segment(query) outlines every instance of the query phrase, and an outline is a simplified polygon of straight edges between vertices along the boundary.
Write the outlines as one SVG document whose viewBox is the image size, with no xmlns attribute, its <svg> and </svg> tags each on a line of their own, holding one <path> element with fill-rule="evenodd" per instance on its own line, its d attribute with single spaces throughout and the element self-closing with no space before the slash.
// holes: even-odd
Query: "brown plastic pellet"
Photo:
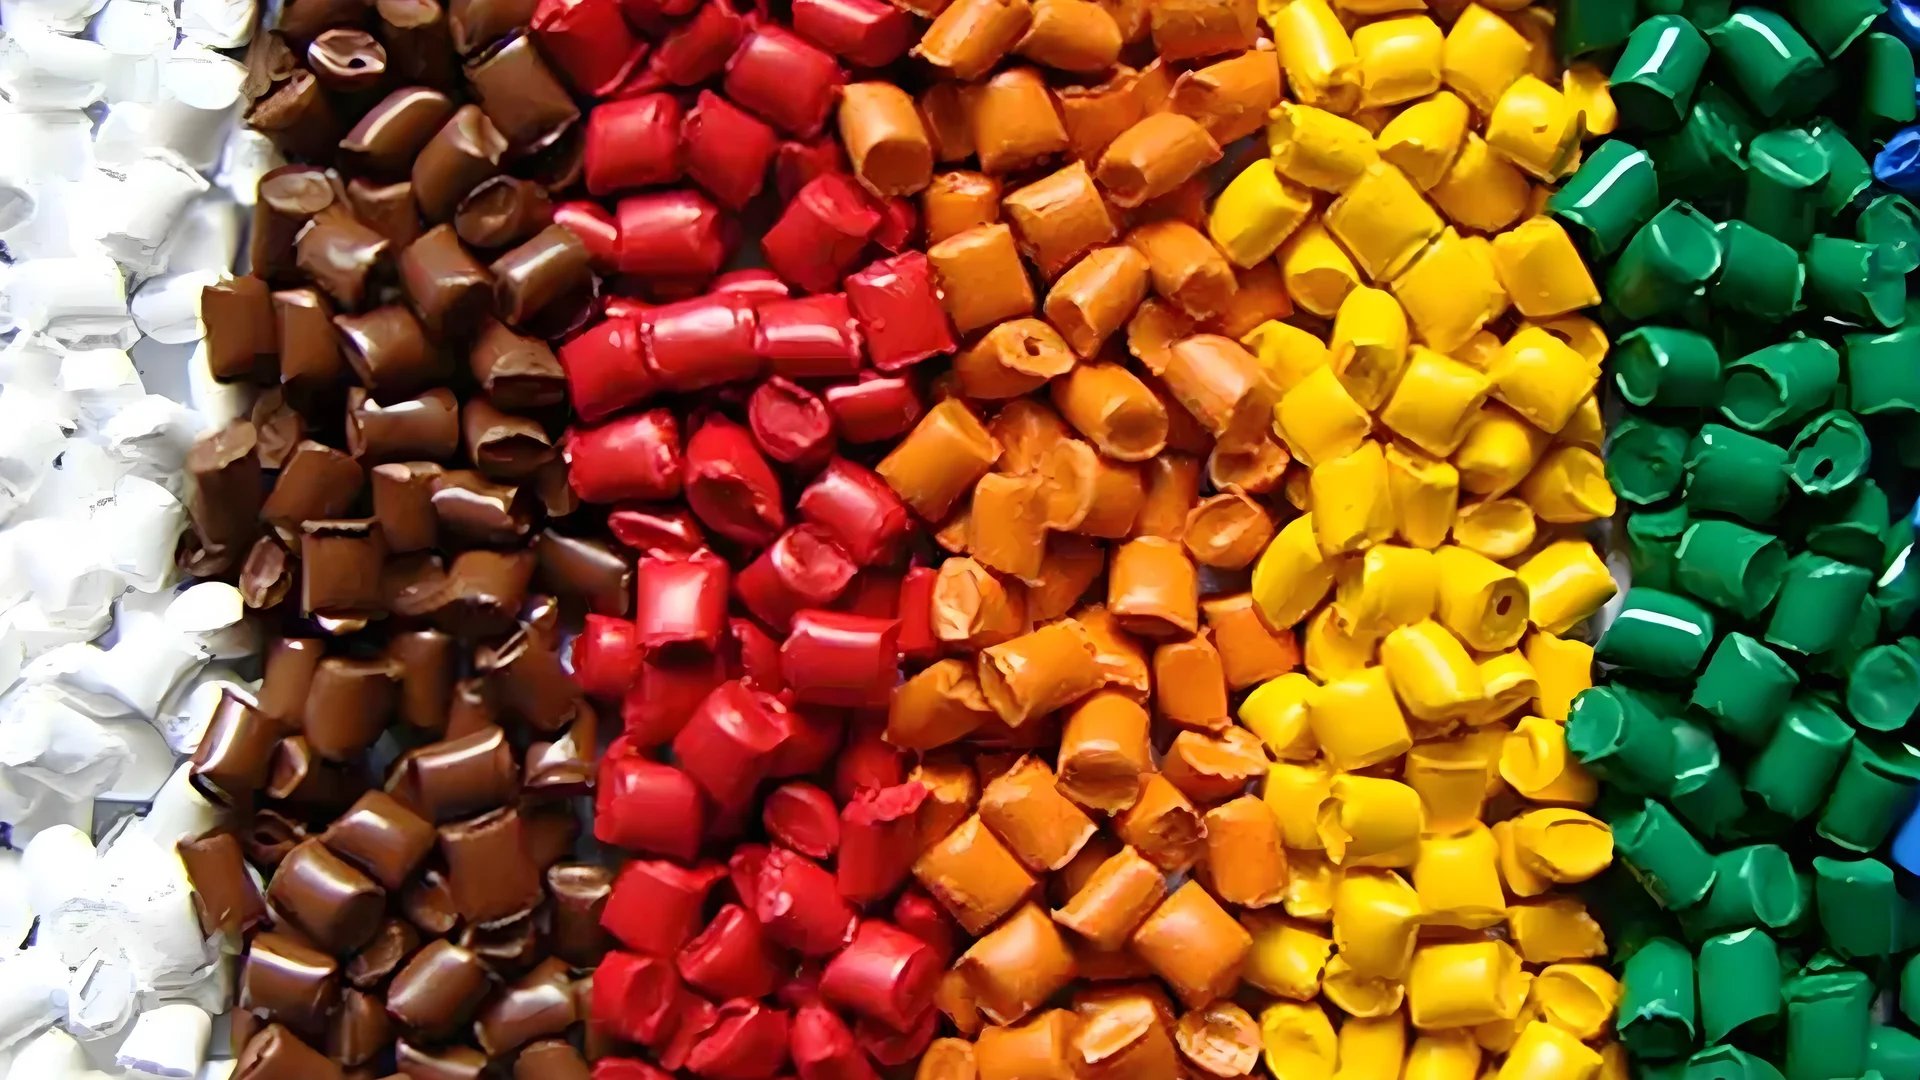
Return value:
<svg viewBox="0 0 1920 1080">
<path fill-rule="evenodd" d="M 1026 755 L 982 790 L 978 811 L 980 819 L 1028 869 L 1036 873 L 1050 873 L 1065 865 L 1095 833 L 1096 827 L 1089 817 L 1056 789 L 1054 774 L 1043 760 Z"/>
<path fill-rule="evenodd" d="M 1157 377 L 1164 371 L 1170 359 L 1170 350 L 1174 343 L 1192 335 L 1197 327 L 1196 322 L 1176 306 L 1157 296 L 1143 301 L 1129 319 L 1126 328 L 1126 341 L 1129 352 Z"/>
<path fill-rule="evenodd" d="M 976 226 L 997 223 L 1000 219 L 1001 186 L 998 180 L 978 172 L 960 170 L 936 174 L 922 195 L 922 221 L 926 243 L 932 245 Z"/>
<path fill-rule="evenodd" d="M 934 158 L 932 142 L 913 99 L 897 86 L 883 82 L 854 82 L 842 88 L 838 116 L 839 131 L 857 179 L 869 190 L 882 197 L 913 194 L 925 188 L 931 180 Z"/>
<path fill-rule="evenodd" d="M 1285 894 L 1289 874 L 1279 826 L 1272 809 L 1255 795 L 1243 795 L 1209 811 L 1206 816 L 1206 855 L 1200 867 L 1210 888 L 1226 903 L 1257 909 L 1279 902 Z"/>
<path fill-rule="evenodd" d="M 1094 172 L 1114 203 L 1131 209 L 1172 191 L 1223 156 L 1219 145 L 1194 118 L 1176 113 L 1151 113 L 1114 138 L 1103 152 Z"/>
<path fill-rule="evenodd" d="M 969 518 L 968 549 L 972 556 L 988 568 L 1024 581 L 1036 581 L 1043 562 L 1046 535 L 1045 520 L 1046 508 L 1038 475 L 1015 476 L 990 472 L 975 484 Z"/>
<path fill-rule="evenodd" d="M 998 459 L 1001 448 L 971 408 L 959 399 L 949 398 L 934 405 L 875 469 L 913 510 L 929 521 L 942 521 L 954 505 Z"/>
<path fill-rule="evenodd" d="M 1101 690 L 1087 697 L 1071 710 L 1064 725 L 1059 751 L 1057 786 L 1062 794 L 1082 806 L 1109 814 L 1124 811 L 1138 800 L 1141 776 L 1152 770 L 1148 714 L 1140 704 L 1119 691 Z"/>
<path fill-rule="evenodd" d="M 1037 68 L 1014 67 L 998 72 L 984 82 L 968 87 L 964 94 L 972 140 L 983 171 L 996 175 L 1020 171 L 1066 149 L 1069 142 L 1050 89 Z"/>
<path fill-rule="evenodd" d="M 1093 166 L 1113 140 L 1144 117 L 1145 113 L 1138 90 L 1139 74 L 1124 65 L 1117 68 L 1104 82 L 1091 86 L 1070 86 L 1057 89 L 1056 95 L 1064 127 L 1068 134 L 1070 154 L 1084 165 Z M 1133 4 L 1138 0 L 1113 0 L 1117 3 Z M 1109 13 L 1114 10 L 1113 2 L 1108 4 Z"/>
<path fill-rule="evenodd" d="M 995 325 L 957 355 L 952 366 L 961 391 L 967 398 L 985 401 L 1015 398 L 1044 386 L 1051 379 L 1070 371 L 1077 358 L 1062 335 L 1047 322 L 1032 318 L 1014 318 Z"/>
<path fill-rule="evenodd" d="M 1142 465 L 1115 461 L 1100 455 L 1096 463 L 1093 507 L 1075 530 L 1084 535 L 1106 539 L 1125 539 L 1131 532 L 1146 499 Z"/>
<path fill-rule="evenodd" d="M 922 853 L 913 866 L 913 875 L 969 934 L 979 934 L 1023 902 L 1034 890 L 1036 881 L 975 814 Z"/>
<path fill-rule="evenodd" d="M 1136 376 L 1116 363 L 1092 361 L 1077 365 L 1070 373 L 1050 383 L 1051 397 L 1061 416 L 1104 454 L 1122 461 L 1143 461 L 1157 456 L 1166 445 L 1167 412 L 1164 406 Z"/>
<path fill-rule="evenodd" d="M 938 14 L 912 52 L 954 78 L 964 80 L 976 79 L 990 71 L 1026 32 L 1033 18 L 1029 0 L 955 0 Z"/>
<path fill-rule="evenodd" d="M 1198 581 L 1196 568 L 1178 543 L 1155 537 L 1140 537 L 1119 546 L 1112 557 L 1109 576 L 1107 605 L 1123 629 L 1146 637 L 1161 639 L 1190 635 L 1198 629 Z"/>
<path fill-rule="evenodd" d="M 1262 1047 L 1258 1023 L 1246 1009 L 1229 1001 L 1217 1001 L 1182 1015 L 1175 1026 L 1175 1041 L 1182 1055 L 1191 1066 L 1205 1075 L 1224 1080 L 1231 1080 L 1251 1074 L 1257 1065 Z"/>
<path fill-rule="evenodd" d="M 1157 53 L 1166 60 L 1186 60 L 1254 48 L 1259 36 L 1258 13 L 1255 0 L 1155 0 L 1150 9 L 1152 38 Z"/>
<path fill-rule="evenodd" d="M 1299 666 L 1299 651 L 1291 629 L 1276 631 L 1268 627 L 1250 593 L 1243 592 L 1203 600 L 1201 606 L 1203 616 L 1221 658 L 1228 686 L 1233 690 L 1242 690 L 1294 670 Z"/>
<path fill-rule="evenodd" d="M 931 615 L 935 636 L 944 643 L 960 648 L 977 649 L 1009 640 L 1024 632 L 1027 626 L 1023 586 L 1019 582 L 1005 583 L 972 558 L 951 558 L 942 563 L 937 573 Z"/>
<path fill-rule="evenodd" d="M 1005 224 L 980 225 L 934 244 L 926 252 L 938 279 L 943 304 L 956 329 L 965 334 L 1007 319 L 1032 314 L 1036 300 L 1010 230 Z"/>
<path fill-rule="evenodd" d="M 927 795 L 916 812 L 915 835 L 917 850 L 924 850 L 948 835 L 970 816 L 978 802 L 979 786 L 976 774 L 965 762 L 952 755 L 930 756 L 924 757 L 908 776 L 909 783 L 918 783 L 927 789 Z"/>
<path fill-rule="evenodd" d="M 915 1080 L 977 1080 L 978 1074 L 973 1044 L 958 1038 L 939 1038 L 930 1043 L 922 1055 L 915 1074 Z"/>
<path fill-rule="evenodd" d="M 1158 373 L 1174 397 L 1217 438 L 1263 436 L 1271 426 L 1279 393 L 1255 357 L 1235 341 L 1218 335 L 1198 334 L 1171 343 L 1164 369 Z"/>
<path fill-rule="evenodd" d="M 1270 111 L 1281 99 L 1281 83 L 1277 51 L 1265 49 L 1250 49 L 1237 56 L 1182 73 L 1175 81 L 1171 97 L 1172 111 L 1198 120 L 1222 147 L 1264 129 Z"/>
<path fill-rule="evenodd" d="M 1073 431 L 1055 410 L 1042 401 L 1032 398 L 1022 398 L 1010 402 L 998 411 L 988 428 L 1004 449 L 996 471 L 1019 475 L 1035 472 L 1055 443 L 1073 437 Z"/>
<path fill-rule="evenodd" d="M 1251 937 L 1198 882 L 1189 881 L 1164 901 L 1133 935 L 1130 947 L 1160 975 L 1189 1008 L 1199 1008 L 1231 992 L 1237 986 L 1244 961 L 1251 948 Z"/>
<path fill-rule="evenodd" d="M 1169 873 L 1184 871 L 1200 857 L 1204 843 L 1204 826 L 1200 815 L 1185 795 L 1162 775 L 1155 773 L 1144 777 L 1138 801 L 1114 819 L 1115 828 L 1121 838 L 1140 852 L 1149 862 Z"/>
<path fill-rule="evenodd" d="M 936 81 L 920 94 L 918 105 L 926 129 L 932 142 L 937 160 L 944 163 L 962 161 L 975 155 L 963 92 L 963 84 L 949 81 Z M 935 238 L 930 237 L 928 243 L 934 242 Z"/>
<path fill-rule="evenodd" d="M 1124 947 L 1133 932 L 1165 897 L 1167 891 L 1164 873 L 1131 847 L 1124 848 L 1100 864 L 1068 902 L 1052 914 L 1055 920 L 1101 950 L 1116 950 Z"/>
<path fill-rule="evenodd" d="M 1055 533 L 1048 536 L 1039 582 L 1027 589 L 1028 614 L 1036 622 L 1045 622 L 1068 614 L 1078 605 L 1107 566 L 1105 548 L 1081 536 Z"/>
<path fill-rule="evenodd" d="M 1154 650 L 1152 664 L 1156 712 L 1162 718 L 1181 728 L 1217 732 L 1230 727 L 1227 687 L 1220 654 L 1203 632 L 1183 640 L 1161 642 Z"/>
<path fill-rule="evenodd" d="M 1022 249 L 1048 279 L 1056 276 L 1086 252 L 1117 239 L 1118 228 L 1113 215 L 1084 164 L 1074 162 L 1007 194 L 1003 206 Z M 1093 7 L 1089 0 L 1065 0 Z"/>
<path fill-rule="evenodd" d="M 1255 779 L 1266 775 L 1269 760 L 1259 739 L 1249 730 L 1235 726 L 1211 734 L 1192 730 L 1182 731 L 1173 740 L 1162 763 L 1162 775 L 1196 803 L 1214 803 L 1237 796 Z"/>
<path fill-rule="evenodd" d="M 1015 51 L 1026 58 L 1055 69 L 1085 75 L 1097 75 L 1109 69 L 1117 60 L 1123 43 L 1120 27 L 1108 10 L 1092 0 L 1033 0 L 1031 27 L 1015 47 Z"/>
<path fill-rule="evenodd" d="M 1049 1010 L 1018 1026 L 983 1028 L 974 1044 L 979 1080 L 1034 1080 L 1041 1077 L 1068 1080 L 1073 1076 L 1068 1062 L 1069 1046 L 1078 1021 L 1073 1014 L 1063 1009 Z"/>
<path fill-rule="evenodd" d="M 1178 543 L 1183 540 L 1187 516 L 1197 501 L 1201 482 L 1202 462 L 1186 454 L 1168 453 L 1143 464 L 1145 500 L 1134 526 L 1133 535 L 1137 537 L 1152 536 Z"/>
<path fill-rule="evenodd" d="M 993 930 L 980 938 L 961 956 L 958 965 L 971 986 L 982 1015 L 998 1024 L 1018 1023 L 1073 980 L 1075 968 L 1073 954 L 1061 931 L 1039 906 L 1030 903 L 1022 905 Z"/>
<path fill-rule="evenodd" d="M 959 741 L 980 728 L 994 714 L 979 685 L 972 665 L 955 658 L 941 659 L 903 682 L 893 695 L 884 736 L 889 743 L 904 750 L 925 751 Z"/>
<path fill-rule="evenodd" d="M 1089 1001 L 1086 1006 L 1077 1008 L 1082 1021 L 1070 1047 L 1076 1076 L 1097 1077 L 1107 1080 L 1160 1080 L 1177 1075 L 1180 1067 L 1171 1032 L 1171 1013 L 1148 993 L 1128 992 Z"/>
<path fill-rule="evenodd" d="M 1130 246 L 1114 245 L 1094 249 L 1065 271 L 1048 291 L 1043 313 L 1079 357 L 1094 357 L 1109 338 L 1124 327 L 1144 301 L 1150 284 L 1150 268 L 1146 258 Z"/>
<path fill-rule="evenodd" d="M 1117 621 L 1104 605 L 1097 604 L 1079 609 L 1073 613 L 1094 646 L 1096 663 L 1102 672 L 1105 685 L 1143 701 L 1151 688 L 1149 668 L 1146 652 L 1142 644 L 1131 635 L 1121 629 Z"/>
<path fill-rule="evenodd" d="M 1155 291 L 1195 319 L 1208 319 L 1226 308 L 1237 285 L 1231 266 L 1208 238 L 1190 223 L 1167 220 L 1137 226 L 1127 236 L 1126 241 L 1147 258 Z"/>
<path fill-rule="evenodd" d="M 1275 532 L 1275 523 L 1264 506 L 1237 490 L 1229 490 L 1202 500 L 1188 512 L 1182 540 L 1195 561 L 1202 565 L 1223 569 L 1243 569 L 1264 551 Z"/>
</svg>

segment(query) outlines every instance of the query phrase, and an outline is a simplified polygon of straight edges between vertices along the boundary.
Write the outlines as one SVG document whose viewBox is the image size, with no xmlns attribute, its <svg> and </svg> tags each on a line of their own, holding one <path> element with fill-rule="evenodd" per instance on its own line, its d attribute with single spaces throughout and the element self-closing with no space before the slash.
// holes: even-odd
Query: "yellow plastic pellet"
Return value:
<svg viewBox="0 0 1920 1080">
<path fill-rule="evenodd" d="M 1497 316 L 1497 310 L 1506 304 L 1506 290 L 1496 276 L 1489 245 L 1483 257 L 1481 238 L 1466 238 L 1448 227 L 1389 286 L 1392 295 L 1404 308 L 1416 340 L 1444 353 L 1460 348 Z"/>
<path fill-rule="evenodd" d="M 1544 1019 L 1582 1040 L 1597 1039 L 1610 1028 L 1621 993 L 1621 984 L 1601 966 L 1583 963 L 1561 963 L 1547 966 L 1536 975 L 1531 991 L 1533 1002 Z"/>
<path fill-rule="evenodd" d="M 1326 798 L 1334 772 L 1327 761 L 1317 760 L 1301 763 L 1282 761 L 1270 765 L 1262 787 L 1262 798 L 1279 821 L 1284 845 L 1289 851 L 1290 880 L 1299 880 L 1303 871 L 1296 852 L 1319 850 L 1320 843 L 1315 820 L 1318 804 Z"/>
<path fill-rule="evenodd" d="M 1418 857 L 1412 871 L 1413 883 L 1424 909 L 1423 924 L 1479 930 L 1499 924 L 1506 917 L 1506 901 L 1497 865 L 1498 847 L 1489 828 L 1475 820 L 1454 831 L 1431 831 L 1419 841 Z"/>
<path fill-rule="evenodd" d="M 1333 585 L 1333 569 L 1327 562 L 1315 537 L 1313 515 L 1309 513 L 1295 519 L 1282 528 L 1258 560 L 1252 575 L 1250 589 L 1256 603 L 1272 626 L 1289 627 L 1301 621 L 1313 607 L 1319 604 Z"/>
<path fill-rule="evenodd" d="M 1550 435 L 1502 404 L 1489 402 L 1482 407 L 1470 423 L 1465 437 L 1451 459 L 1460 472 L 1463 491 L 1483 497 L 1497 497 L 1510 491 L 1526 477 L 1550 444 Z M 1521 367 L 1513 369 L 1515 375 L 1523 375 L 1527 369 Z M 1549 390 L 1553 381 L 1551 375 L 1547 381 Z M 1495 392 L 1499 389 L 1496 371 Z"/>
<path fill-rule="evenodd" d="M 1550 1023 L 1534 1021 L 1525 1028 L 1514 1043 L 1498 1073 L 1497 1080 L 1592 1080 L 1602 1064 L 1600 1054 L 1580 1041 L 1577 1037 Z"/>
<path fill-rule="evenodd" d="M 1210 212 L 1207 223 L 1209 236 L 1233 264 L 1249 268 L 1273 255 L 1280 245 L 1303 223 L 1313 210 L 1312 193 L 1279 177 L 1271 160 L 1262 158 L 1251 163 L 1223 188 Z"/>
<path fill-rule="evenodd" d="M 1533 976 L 1526 972 L 1518 954 L 1503 940 L 1469 942 L 1424 944 L 1415 951 L 1407 981 L 1409 1014 L 1414 1025 L 1423 1030 L 1470 1027 L 1516 1017 L 1525 1004 Z"/>
<path fill-rule="evenodd" d="M 1455 738 L 1419 743 L 1406 754 L 1403 777 L 1406 783 L 1419 793 L 1426 810 L 1430 832 L 1443 835 L 1454 834 L 1477 825 L 1484 806 L 1492 770 L 1488 760 L 1470 740 Z"/>
<path fill-rule="evenodd" d="M 1529 900 L 1513 906 L 1507 910 L 1508 937 L 1527 963 L 1551 963 L 1604 956 L 1606 945 L 1604 931 L 1579 899 L 1571 895 Z"/>
<path fill-rule="evenodd" d="M 1458 508 L 1459 482 L 1457 470 L 1447 461 L 1431 457 L 1394 442 L 1386 447 L 1385 454 L 1388 467 L 1389 493 L 1394 513 L 1396 538 L 1414 547 L 1432 549 L 1445 542 Z"/>
<path fill-rule="evenodd" d="M 1556 436 L 1558 442 L 1591 450 L 1598 451 L 1602 449 L 1605 437 L 1604 422 L 1601 406 L 1597 394 L 1591 394 L 1577 406 L 1574 414 Z"/>
<path fill-rule="evenodd" d="M 1385 636 L 1380 647 L 1380 661 L 1397 696 L 1408 715 L 1429 725 L 1442 725 L 1462 719 L 1480 705 L 1484 694 L 1478 668 L 1459 638 L 1438 622 L 1428 620 L 1398 628 Z"/>
<path fill-rule="evenodd" d="M 1344 868 L 1365 867 L 1413 867 L 1419 853 L 1420 837 L 1425 824 L 1423 809 L 1417 791 L 1395 780 L 1343 774 L 1334 777 L 1326 800 L 1321 803 L 1316 815 L 1317 829 L 1329 861 Z"/>
<path fill-rule="evenodd" d="M 1563 445 L 1548 451 L 1517 490 L 1539 519 L 1554 524 L 1576 524 L 1610 518 L 1616 510 L 1616 496 L 1605 475 L 1604 465 L 1597 454 L 1581 446 Z"/>
<path fill-rule="evenodd" d="M 1356 551 L 1389 539 L 1393 530 L 1393 514 L 1388 495 L 1386 463 L 1380 445 L 1369 439 L 1353 452 L 1315 466 L 1309 479 L 1310 499 L 1313 507 L 1314 533 L 1322 551 L 1330 556 Z"/>
<path fill-rule="evenodd" d="M 1375 663 L 1379 642 L 1379 634 L 1351 629 L 1341 621 L 1332 605 L 1319 609 L 1310 617 L 1300 635 L 1303 665 L 1312 677 L 1325 683 L 1360 671 Z"/>
<path fill-rule="evenodd" d="M 1252 937 L 1252 943 L 1243 972 L 1243 978 L 1253 986 L 1275 996 L 1296 1001 L 1310 1001 L 1319 994 L 1322 974 L 1334 948 L 1331 937 L 1314 926 L 1265 912 L 1247 914 L 1244 922 Z"/>
<path fill-rule="evenodd" d="M 1593 365 L 1598 366 L 1605 360 L 1609 346 L 1609 340 L 1604 329 L 1598 323 L 1584 316 L 1571 314 L 1526 325 L 1536 325 L 1561 339 Z"/>
<path fill-rule="evenodd" d="M 1292 918 L 1310 923 L 1330 923 L 1335 888 L 1342 876 L 1340 868 L 1333 866 L 1320 850 L 1296 849 L 1288 847 L 1289 876 L 1282 902 L 1285 913 Z M 1308 831 L 1313 831 L 1310 812 L 1304 820 Z M 1324 798 L 1324 788 L 1319 795 Z"/>
<path fill-rule="evenodd" d="M 1359 66 L 1353 43 L 1344 25 L 1324 0 L 1292 0 L 1268 17 L 1278 49 L 1280 63 L 1294 98 L 1305 104 L 1347 114 L 1358 106 L 1360 97 Z"/>
<path fill-rule="evenodd" d="M 1528 73 L 1537 78 L 1556 83 L 1558 74 L 1558 51 L 1555 40 L 1555 15 L 1550 9 L 1538 6 L 1524 5 L 1516 9 L 1509 8 L 1506 16 L 1514 27 L 1528 41 L 1529 51 Z M 1483 4 L 1490 9 L 1501 10 L 1498 4 Z"/>
<path fill-rule="evenodd" d="M 1363 1080 L 1398 1075 L 1402 1068 L 1407 1050 L 1406 1018 L 1400 1011 L 1383 1016 L 1364 1018 L 1348 1018 L 1338 1030 L 1339 1079 L 1344 1080 Z"/>
<path fill-rule="evenodd" d="M 1492 824 L 1491 830 L 1497 845 L 1498 867 L 1507 892 L 1515 897 L 1526 898 L 1538 896 L 1550 889 L 1553 882 L 1532 868 L 1522 855 L 1516 841 L 1516 827 L 1512 818 Z"/>
<path fill-rule="evenodd" d="M 1581 136 L 1580 113 L 1558 88 L 1530 74 L 1524 74 L 1504 90 L 1489 117 L 1484 137 L 1490 148 L 1539 181 L 1553 183 L 1568 175 L 1579 159 L 1577 153 Z"/>
<path fill-rule="evenodd" d="M 1566 730 L 1562 723 L 1530 715 L 1521 719 L 1506 739 L 1499 765 L 1500 774 L 1519 796 L 1533 803 L 1573 807 L 1591 807 L 1597 796 L 1597 779 L 1568 752 Z"/>
<path fill-rule="evenodd" d="M 1378 636 L 1397 628 L 1429 618 L 1435 607 L 1438 586 L 1436 561 L 1428 550 L 1383 542 L 1368 549 L 1363 555 L 1345 560 L 1336 572 L 1333 612 L 1348 632 Z"/>
<path fill-rule="evenodd" d="M 1323 978 L 1323 994 L 1329 1002 L 1349 1016 L 1363 1019 L 1386 1016 L 1401 1010 L 1405 1000 L 1405 985 L 1400 979 L 1368 974 L 1355 969 L 1344 956 L 1337 954 L 1330 960 Z"/>
<path fill-rule="evenodd" d="M 1283 394 L 1275 409 L 1275 430 L 1295 459 L 1313 469 L 1359 450 L 1366 442 L 1373 422 L 1366 409 L 1356 402 L 1330 363 L 1309 372 Z"/>
<path fill-rule="evenodd" d="M 1471 420 L 1476 417 L 1491 388 L 1491 380 L 1485 374 L 1425 346 L 1413 346 L 1405 372 L 1394 393 L 1380 413 L 1380 421 L 1397 435 L 1438 459 L 1451 455 L 1465 438 Z"/>
<path fill-rule="evenodd" d="M 1593 63 L 1581 61 L 1570 66 L 1561 76 L 1561 91 L 1580 113 L 1582 127 L 1590 137 L 1612 134 L 1618 128 L 1618 110 L 1610 91 L 1609 77 L 1605 71 Z"/>
<path fill-rule="evenodd" d="M 1469 718 L 1470 723 L 1480 724 L 1505 719 L 1522 708 L 1529 707 L 1538 699 L 1540 691 L 1539 682 L 1531 664 L 1519 649 L 1510 649 L 1485 657 L 1479 665 L 1484 692 L 1482 703 Z"/>
<path fill-rule="evenodd" d="M 1515 573 L 1526 587 L 1530 608 L 1529 615 L 1534 626 L 1553 634 L 1564 634 L 1596 611 L 1617 592 L 1617 585 L 1590 543 L 1580 540 L 1561 540 L 1548 545 L 1517 567 Z"/>
<path fill-rule="evenodd" d="M 1281 247 L 1278 256 L 1286 291 L 1299 308 L 1324 318 L 1331 318 L 1348 293 L 1360 285 L 1360 273 L 1353 261 L 1334 239 L 1320 219 L 1314 218 L 1302 225 Z"/>
<path fill-rule="evenodd" d="M 1539 714 L 1549 719 L 1564 722 L 1569 718 L 1572 701 L 1579 693 L 1592 686 L 1592 667 L 1593 647 L 1585 642 L 1564 638 L 1548 631 L 1534 630 L 1527 634 L 1523 647 L 1524 653 L 1535 674 L 1539 687 Z"/>
<path fill-rule="evenodd" d="M 1567 884 L 1589 880 L 1611 864 L 1613 853 L 1612 832 L 1604 822 L 1580 810 L 1568 808 L 1544 808 L 1526 812 L 1512 819 L 1514 849 L 1521 862 L 1530 870 L 1551 882 Z"/>
<path fill-rule="evenodd" d="M 1442 91 L 1422 101 L 1411 104 L 1394 115 L 1374 138 L 1381 159 L 1398 166 L 1422 191 L 1431 190 L 1443 179 L 1464 144 L 1470 121 L 1470 109 L 1459 96 L 1448 91 Z"/>
<path fill-rule="evenodd" d="M 1482 1051 L 1469 1033 L 1461 1031 L 1438 1031 L 1418 1034 L 1411 1046 L 1401 1080 L 1476 1080 L 1479 1074 Z"/>
<path fill-rule="evenodd" d="M 1607 1042 L 1600 1047 L 1601 1063 L 1598 1070 L 1594 1075 L 1593 1080 L 1631 1080 L 1632 1075 L 1629 1057 L 1624 1046 L 1617 1042 Z"/>
<path fill-rule="evenodd" d="M 1358 28 L 1351 38 L 1358 59 L 1361 90 L 1360 102 L 1363 107 L 1390 106 L 1432 94 L 1440 88 L 1444 36 L 1439 26 L 1426 15 L 1410 15 L 1374 21 Z"/>
<path fill-rule="evenodd" d="M 1320 752 L 1308 721 L 1307 702 L 1316 685 L 1307 675 L 1297 672 L 1288 672 L 1260 684 L 1250 691 L 1239 706 L 1236 715 L 1241 724 L 1258 736 L 1276 758 L 1285 761 L 1309 761 Z"/>
<path fill-rule="evenodd" d="M 1386 281 L 1400 273 L 1427 244 L 1438 236 L 1445 224 L 1427 199 L 1398 168 L 1376 160 L 1326 210 L 1327 229 L 1352 256 L 1357 266 L 1373 281 Z"/>
<path fill-rule="evenodd" d="M 1267 130 L 1270 154 L 1278 172 L 1292 182 L 1318 191 L 1341 193 L 1358 180 L 1370 165 L 1377 163 L 1380 157 L 1371 134 L 1353 120 L 1312 105 L 1283 102 L 1272 111 Z"/>
<path fill-rule="evenodd" d="M 1507 342 L 1491 374 L 1493 381 L 1492 395 L 1548 434 L 1559 432 L 1571 418 L 1583 400 L 1592 393 L 1598 381 L 1600 371 L 1558 337 L 1539 327 L 1525 327 L 1516 332 Z"/>
<path fill-rule="evenodd" d="M 1514 571 L 1460 545 L 1444 545 L 1434 552 L 1439 583 L 1436 608 L 1437 622 L 1468 647 L 1479 652 L 1496 652 L 1516 646 L 1528 628 L 1530 601 L 1523 579 Z"/>
<path fill-rule="evenodd" d="M 1530 319 L 1549 319 L 1597 305 L 1600 301 L 1598 288 L 1565 229 L 1551 217 L 1532 217 L 1491 240 L 1493 267 L 1500 283 L 1522 315 Z"/>
<path fill-rule="evenodd" d="M 1379 289 L 1361 287 L 1347 294 L 1336 315 L 1329 343 L 1331 365 L 1353 400 L 1367 411 L 1379 409 L 1397 385 L 1406 365 L 1411 338 L 1406 312 L 1392 295 Z"/>
<path fill-rule="evenodd" d="M 1470 4 L 1456 19 L 1444 41 L 1442 69 L 1444 83 L 1483 115 L 1491 113 L 1504 91 L 1529 70 L 1532 57 L 1532 45 L 1512 24 L 1479 4 Z"/>
<path fill-rule="evenodd" d="M 1453 357 L 1482 372 L 1491 372 L 1503 346 L 1501 340 L 1490 332 L 1482 330 L 1471 337 L 1466 344 L 1453 352 Z"/>
<path fill-rule="evenodd" d="M 1268 320 L 1261 323 L 1243 337 L 1242 344 L 1255 354 L 1268 378 L 1282 394 L 1292 389 L 1314 371 L 1329 364 L 1330 351 L 1322 339 L 1299 327 L 1275 320 Z"/>
<path fill-rule="evenodd" d="M 1473 501 L 1460 506 L 1452 530 L 1453 540 L 1462 547 L 1493 560 L 1505 560 L 1517 557 L 1532 547 L 1537 533 L 1537 522 L 1528 504 L 1519 498 L 1494 498 Z"/>
<path fill-rule="evenodd" d="M 1327 682 L 1308 699 L 1309 723 L 1332 768 L 1348 772 L 1404 756 L 1412 743 L 1407 723 L 1384 669 L 1375 665 Z M 1293 845 L 1319 848 L 1317 834 L 1312 845 Z"/>
<path fill-rule="evenodd" d="M 1346 870 L 1335 890 L 1332 925 L 1338 961 L 1343 961 L 1354 973 L 1366 977 L 1395 980 L 1405 979 L 1412 961 L 1423 908 L 1413 887 L 1396 872 L 1389 869 L 1359 868 Z"/>
<path fill-rule="evenodd" d="M 1524 174 L 1510 162 L 1493 152 L 1479 135 L 1469 132 L 1443 179 L 1427 191 L 1434 203 L 1456 226 L 1491 233 L 1507 228 L 1527 213 L 1530 197 L 1530 187 Z"/>
<path fill-rule="evenodd" d="M 1324 1010 L 1316 1002 L 1275 1002 L 1261 1011 L 1259 1018 L 1264 1064 L 1275 1080 L 1331 1080 L 1337 1063 L 1337 1035 Z"/>
</svg>

